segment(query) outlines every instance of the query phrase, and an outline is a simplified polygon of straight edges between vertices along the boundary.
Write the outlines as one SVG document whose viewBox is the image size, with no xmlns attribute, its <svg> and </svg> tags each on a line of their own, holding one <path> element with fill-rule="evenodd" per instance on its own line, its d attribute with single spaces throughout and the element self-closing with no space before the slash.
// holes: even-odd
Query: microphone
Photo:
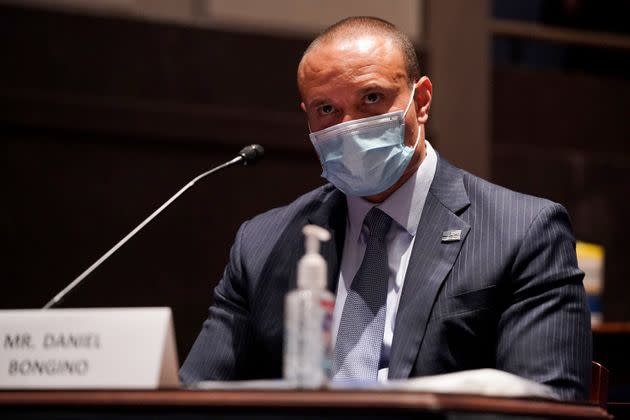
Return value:
<svg viewBox="0 0 630 420">
<path fill-rule="evenodd" d="M 245 147 L 239 152 L 239 156 L 243 158 L 243 166 L 252 165 L 262 158 L 264 155 L 264 150 L 261 145 L 256 144 L 252 144 Z"/>
<path fill-rule="evenodd" d="M 205 172 L 199 175 L 193 179 L 176 193 L 130 232 L 82 273 L 50 300 L 42 309 L 46 310 L 60 303 L 63 298 L 76 287 L 92 272 L 97 268 L 145 226 L 165 209 L 181 195 L 198 181 L 213 173 L 230 166 L 240 163 L 244 166 L 252 165 L 264 156 L 264 148 L 256 143 L 243 148 L 236 157 Z"/>
</svg>

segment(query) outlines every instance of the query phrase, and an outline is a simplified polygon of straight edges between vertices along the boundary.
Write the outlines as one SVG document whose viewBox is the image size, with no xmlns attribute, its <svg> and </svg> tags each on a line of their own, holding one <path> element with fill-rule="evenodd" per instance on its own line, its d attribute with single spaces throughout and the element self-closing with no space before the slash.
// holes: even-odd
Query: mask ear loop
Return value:
<svg viewBox="0 0 630 420">
<path fill-rule="evenodd" d="M 411 97 L 403 115 L 405 116 L 409 109 L 413 101 L 415 92 L 415 82 L 412 87 Z M 421 131 L 421 127 L 419 127 L 417 136 L 416 141 L 413 147 L 411 148 L 414 150 L 416 149 L 419 142 Z"/>
<path fill-rule="evenodd" d="M 411 96 L 407 105 L 404 112 L 403 116 L 407 116 L 406 115 L 410 107 L 413 102 L 414 97 L 415 93 L 415 82 L 412 87 L 412 89 Z"/>
<path fill-rule="evenodd" d="M 415 144 L 414 143 L 413 150 L 415 150 L 416 149 L 419 142 L 421 131 L 421 127 L 419 127 L 418 130 L 418 132 Z"/>
</svg>

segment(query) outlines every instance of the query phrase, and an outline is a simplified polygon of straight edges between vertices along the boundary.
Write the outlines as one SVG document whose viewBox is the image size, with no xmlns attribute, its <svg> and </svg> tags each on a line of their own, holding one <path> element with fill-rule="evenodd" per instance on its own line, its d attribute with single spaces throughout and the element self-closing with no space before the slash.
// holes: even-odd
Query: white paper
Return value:
<svg viewBox="0 0 630 420">
<path fill-rule="evenodd" d="M 446 374 L 406 379 L 402 380 L 391 380 L 383 384 L 383 388 L 399 391 L 413 391 L 452 394 L 462 394 L 517 398 L 531 398 L 558 399 L 551 387 L 499 370 L 486 368 L 485 369 L 470 370 Z"/>
<path fill-rule="evenodd" d="M 292 390 L 296 388 L 287 381 L 280 379 L 264 379 L 262 380 L 252 380 L 230 381 L 202 381 L 189 386 L 190 389 L 207 390 Z"/>
<path fill-rule="evenodd" d="M 486 368 L 439 375 L 397 380 L 390 380 L 386 382 L 362 381 L 333 382 L 326 389 L 339 390 L 363 390 L 389 392 L 409 391 L 446 394 L 458 394 L 513 398 L 528 398 L 559 399 L 551 387 L 499 370 Z M 192 389 L 214 390 L 267 390 L 280 389 L 285 390 L 296 389 L 285 380 L 226 381 L 202 381 L 191 386 Z"/>
</svg>

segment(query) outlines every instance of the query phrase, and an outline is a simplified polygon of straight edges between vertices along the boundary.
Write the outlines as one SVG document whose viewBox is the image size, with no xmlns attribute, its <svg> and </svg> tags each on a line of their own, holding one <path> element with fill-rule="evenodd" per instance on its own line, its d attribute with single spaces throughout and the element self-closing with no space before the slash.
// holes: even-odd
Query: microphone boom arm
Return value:
<svg viewBox="0 0 630 420">
<path fill-rule="evenodd" d="M 243 161 L 246 165 L 248 162 L 248 158 L 241 153 L 231 160 L 209 170 L 199 175 L 193 179 L 176 193 L 136 227 L 110 249 L 82 273 L 50 300 L 41 310 L 45 310 L 50 308 L 57 304 L 72 290 L 77 286 L 92 272 L 97 268 L 129 240 L 187 190 L 191 187 L 198 181 L 207 176 L 222 169 Z"/>
</svg>

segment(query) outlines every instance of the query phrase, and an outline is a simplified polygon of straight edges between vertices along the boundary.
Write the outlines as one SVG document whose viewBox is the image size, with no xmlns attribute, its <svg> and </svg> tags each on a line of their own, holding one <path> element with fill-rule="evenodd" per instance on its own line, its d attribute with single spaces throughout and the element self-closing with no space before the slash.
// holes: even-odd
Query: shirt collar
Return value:
<svg viewBox="0 0 630 420">
<path fill-rule="evenodd" d="M 360 197 L 346 196 L 348 207 L 348 218 L 349 234 L 351 239 L 358 241 L 361 233 L 364 219 L 366 215 L 372 207 L 376 206 L 386 213 L 413 237 L 417 231 L 421 215 L 431 183 L 434 177 L 437 165 L 437 155 L 429 142 L 425 140 L 426 148 L 426 156 L 414 175 L 412 176 L 382 203 L 372 203 Z"/>
</svg>

